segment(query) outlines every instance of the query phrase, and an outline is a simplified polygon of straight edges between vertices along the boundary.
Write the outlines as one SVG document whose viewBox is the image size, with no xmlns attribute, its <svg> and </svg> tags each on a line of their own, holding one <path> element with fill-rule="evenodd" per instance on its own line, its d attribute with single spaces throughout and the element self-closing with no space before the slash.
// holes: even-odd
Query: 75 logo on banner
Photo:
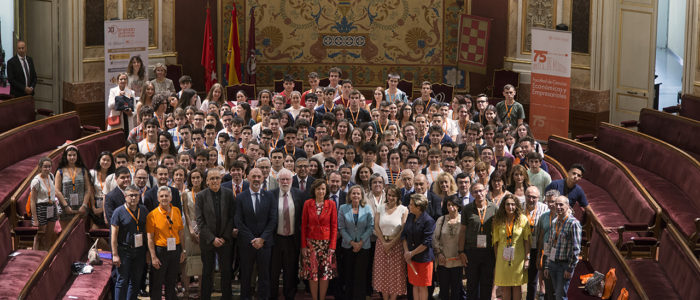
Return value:
<svg viewBox="0 0 700 300">
<path fill-rule="evenodd" d="M 548 51 L 542 50 L 533 50 L 534 54 L 534 56 L 533 61 L 536 62 L 542 63 L 546 62 L 547 58 Z"/>
</svg>

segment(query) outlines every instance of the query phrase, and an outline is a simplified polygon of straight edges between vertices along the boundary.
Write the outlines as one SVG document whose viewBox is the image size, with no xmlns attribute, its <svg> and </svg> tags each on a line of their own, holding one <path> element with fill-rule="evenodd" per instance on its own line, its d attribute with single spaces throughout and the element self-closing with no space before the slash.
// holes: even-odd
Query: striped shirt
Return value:
<svg viewBox="0 0 700 300">
<path fill-rule="evenodd" d="M 538 225 L 540 218 L 544 213 L 549 212 L 549 207 L 545 204 L 541 202 L 536 202 L 535 209 L 531 212 L 527 212 L 527 207 L 525 203 L 527 201 L 522 201 L 521 206 L 523 207 L 524 213 L 527 216 L 530 227 L 531 234 L 532 232 L 530 243 L 532 249 L 537 249 L 537 237 L 538 233 L 537 231 Z"/>
<path fill-rule="evenodd" d="M 570 216 L 562 221 L 557 218 L 553 220 L 551 225 L 549 243 L 551 247 L 555 247 L 553 261 L 556 262 L 567 262 L 569 267 L 569 272 L 572 273 L 578 260 L 577 257 L 579 255 L 581 248 L 581 226 L 578 220 L 574 216 Z M 547 258 L 552 262 L 552 257 Z"/>
</svg>

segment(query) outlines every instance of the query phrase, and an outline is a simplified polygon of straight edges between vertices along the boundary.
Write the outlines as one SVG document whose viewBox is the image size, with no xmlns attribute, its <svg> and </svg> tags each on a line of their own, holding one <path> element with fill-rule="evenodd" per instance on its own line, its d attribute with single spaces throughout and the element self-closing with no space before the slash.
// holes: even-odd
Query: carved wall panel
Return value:
<svg viewBox="0 0 700 300">
<path fill-rule="evenodd" d="M 523 0 L 522 5 L 523 9 L 522 18 L 523 22 L 522 27 L 522 35 L 521 52 L 525 54 L 529 53 L 531 49 L 531 28 L 535 27 L 546 28 L 555 28 L 557 3 L 556 0 Z"/>
</svg>

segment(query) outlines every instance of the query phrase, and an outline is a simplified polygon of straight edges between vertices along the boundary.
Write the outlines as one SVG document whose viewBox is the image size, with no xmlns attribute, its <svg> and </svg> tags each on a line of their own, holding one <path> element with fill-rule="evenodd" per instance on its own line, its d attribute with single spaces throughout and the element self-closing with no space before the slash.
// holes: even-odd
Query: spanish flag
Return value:
<svg viewBox="0 0 700 300">
<path fill-rule="evenodd" d="M 229 86 L 239 84 L 242 82 L 241 67 L 241 54 L 238 27 L 237 10 L 234 2 L 232 13 L 227 52 L 227 76 L 226 78 Z"/>
</svg>

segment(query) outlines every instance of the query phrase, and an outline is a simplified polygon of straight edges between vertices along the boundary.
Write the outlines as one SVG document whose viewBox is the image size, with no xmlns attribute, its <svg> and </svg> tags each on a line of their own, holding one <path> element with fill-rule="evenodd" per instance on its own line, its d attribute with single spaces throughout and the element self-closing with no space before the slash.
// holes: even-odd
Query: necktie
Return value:
<svg viewBox="0 0 700 300">
<path fill-rule="evenodd" d="M 265 191 L 267 186 L 267 180 L 268 179 L 264 180 L 262 187 L 262 190 Z"/>
<path fill-rule="evenodd" d="M 258 209 L 260 204 L 260 200 L 257 192 L 253 194 L 254 196 L 254 213 L 258 214 L 257 213 L 257 209 Z"/>
<path fill-rule="evenodd" d="M 22 60 L 22 64 L 24 72 L 25 78 L 25 85 L 28 86 L 29 86 L 29 70 L 26 58 L 25 56 Z"/>
<path fill-rule="evenodd" d="M 300 189 L 301 191 L 305 191 L 305 179 L 301 179 L 300 184 Z"/>
<path fill-rule="evenodd" d="M 283 223 L 284 221 L 283 228 L 283 234 L 286 235 L 290 235 L 291 233 L 291 228 L 290 219 L 291 219 L 290 215 L 287 192 L 283 196 Z"/>
<path fill-rule="evenodd" d="M 339 204 L 338 201 L 338 196 L 334 194 L 333 196 L 332 194 L 332 199 L 335 203 L 336 204 L 336 208 L 337 208 Z"/>
</svg>

